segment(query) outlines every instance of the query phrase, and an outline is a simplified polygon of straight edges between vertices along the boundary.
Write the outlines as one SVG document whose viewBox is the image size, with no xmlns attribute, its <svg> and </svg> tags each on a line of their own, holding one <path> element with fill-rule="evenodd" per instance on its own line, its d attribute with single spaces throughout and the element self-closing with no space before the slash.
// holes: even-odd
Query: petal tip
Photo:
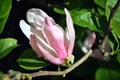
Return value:
<svg viewBox="0 0 120 80">
<path fill-rule="evenodd" d="M 27 24 L 24 20 L 20 20 L 19 25 L 21 30 L 25 35 L 28 39 L 30 39 L 30 35 L 34 33 L 31 32 L 31 26 Z"/>
</svg>

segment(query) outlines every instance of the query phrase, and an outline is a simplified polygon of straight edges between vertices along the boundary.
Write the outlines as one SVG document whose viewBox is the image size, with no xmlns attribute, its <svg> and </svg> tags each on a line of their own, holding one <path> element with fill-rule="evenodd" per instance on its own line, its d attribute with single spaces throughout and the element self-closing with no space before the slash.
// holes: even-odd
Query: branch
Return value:
<svg viewBox="0 0 120 80">
<path fill-rule="evenodd" d="M 114 7 L 115 8 L 110 8 L 111 11 L 110 16 L 108 20 L 108 23 L 106 24 L 108 24 L 103 36 L 102 45 L 103 47 L 106 41 L 106 39 L 111 29 L 110 22 L 114 15 L 116 11 L 120 5 L 120 0 L 118 0 L 118 1 Z"/>
<path fill-rule="evenodd" d="M 31 75 L 33 78 L 36 77 L 41 76 L 54 75 L 61 75 L 65 76 L 65 75 L 73 70 L 81 64 L 86 60 L 87 60 L 90 55 L 92 54 L 92 50 L 90 49 L 86 54 L 85 56 L 84 56 L 70 67 L 65 70 L 61 71 L 38 71 L 40 72 L 31 73 Z"/>
<path fill-rule="evenodd" d="M 55 75 L 53 76 L 58 75 L 63 75 L 63 77 L 66 77 L 64 76 L 73 70 L 81 64 L 86 60 L 88 59 L 88 58 L 92 53 L 92 49 L 91 49 L 85 54 L 87 55 L 85 55 L 79 60 L 70 67 L 62 71 L 42 71 L 42 70 L 38 72 L 32 73 L 22 73 L 18 71 L 10 70 L 9 69 L 8 74 L 5 74 L 2 79 L 3 80 L 27 80 L 25 79 L 29 80 L 32 80 L 32 78 L 40 76 L 46 76 L 51 75 L 51 76 Z"/>
</svg>

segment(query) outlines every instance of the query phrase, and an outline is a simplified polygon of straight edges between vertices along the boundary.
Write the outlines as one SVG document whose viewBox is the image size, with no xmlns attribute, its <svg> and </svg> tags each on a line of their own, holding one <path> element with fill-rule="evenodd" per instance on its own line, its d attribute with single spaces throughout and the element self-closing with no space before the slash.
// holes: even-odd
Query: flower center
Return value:
<svg viewBox="0 0 120 80">
<path fill-rule="evenodd" d="M 64 60 L 64 63 L 61 65 L 68 67 L 70 67 L 74 62 L 74 56 L 72 55 L 67 56 Z"/>
</svg>

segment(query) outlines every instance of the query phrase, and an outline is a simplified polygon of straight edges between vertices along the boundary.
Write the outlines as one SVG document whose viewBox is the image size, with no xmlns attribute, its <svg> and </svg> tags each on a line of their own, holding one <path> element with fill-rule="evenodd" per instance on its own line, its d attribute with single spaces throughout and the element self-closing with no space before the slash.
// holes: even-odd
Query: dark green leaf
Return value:
<svg viewBox="0 0 120 80">
<path fill-rule="evenodd" d="M 120 64 L 120 48 L 117 53 L 117 59 Z"/>
<path fill-rule="evenodd" d="M 6 16 L 8 16 L 12 6 L 12 0 L 0 0 L 0 19 Z"/>
<path fill-rule="evenodd" d="M 119 80 L 120 78 L 120 71 L 116 70 L 108 69 L 99 68 L 96 73 L 95 79 L 96 78 L 95 80 Z"/>
<path fill-rule="evenodd" d="M 71 11 L 72 12 L 72 18 L 73 18 L 73 21 L 75 24 L 79 26 L 84 27 L 84 28 L 87 28 L 91 30 L 97 31 L 100 32 L 100 30 L 98 30 L 98 28 L 97 28 L 98 27 L 98 22 L 96 17 L 92 15 L 92 13 L 89 11 L 88 10 L 81 10 L 81 11 L 78 11 L 78 10 L 73 10 L 73 11 Z M 97 26 L 97 27 L 96 27 Z"/>
<path fill-rule="evenodd" d="M 0 39 L 0 59 L 6 56 L 7 54 L 8 56 L 8 52 L 9 53 L 15 48 L 18 46 L 17 41 L 16 39 L 11 38 L 7 38 L 5 39 Z"/>
<path fill-rule="evenodd" d="M 86 5 L 82 3 L 86 0 L 82 1 L 83 0 L 69 0 L 69 3 L 68 1 L 64 2 L 64 5 L 66 5 L 68 9 L 74 9 L 84 6 L 82 5 Z M 86 3 L 87 5 L 87 1 L 89 4 L 89 1 L 87 0 Z"/>
<path fill-rule="evenodd" d="M 21 67 L 27 70 L 35 70 L 40 69 L 46 66 L 48 66 L 48 62 L 42 58 L 38 58 L 35 52 L 31 49 L 26 49 L 28 50 L 24 51 L 17 61 Z"/>
</svg>

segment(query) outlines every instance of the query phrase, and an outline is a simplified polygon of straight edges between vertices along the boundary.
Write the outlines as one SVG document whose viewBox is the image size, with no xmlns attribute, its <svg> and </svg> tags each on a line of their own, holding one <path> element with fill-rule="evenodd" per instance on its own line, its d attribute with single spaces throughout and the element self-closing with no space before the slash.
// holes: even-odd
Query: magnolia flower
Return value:
<svg viewBox="0 0 120 80">
<path fill-rule="evenodd" d="M 110 56 L 112 53 L 112 49 L 107 41 L 105 41 L 104 47 L 100 47 L 100 45 L 98 49 L 98 47 L 94 49 L 93 48 L 93 52 L 91 56 L 92 57 L 97 58 L 95 59 L 109 60 Z M 96 35 L 95 32 L 93 32 L 89 30 L 87 31 L 87 35 L 88 35 L 83 44 L 80 42 L 79 41 L 79 46 L 80 46 L 82 51 L 85 53 L 87 53 L 89 49 L 93 47 L 94 44 L 96 39 Z"/>
<path fill-rule="evenodd" d="M 83 45 L 82 43 L 78 45 L 80 45 L 81 46 L 81 50 L 85 53 L 87 53 L 90 48 L 92 48 L 95 42 L 96 38 L 96 34 L 93 32 L 89 30 L 87 30 L 87 36 L 84 42 L 83 41 Z M 103 57 L 103 56 L 100 50 L 96 48 L 97 49 L 93 50 L 93 54 L 90 56 L 98 59 L 102 59 Z"/>
<path fill-rule="evenodd" d="M 27 16 L 27 20 L 29 24 L 28 24 L 23 20 L 20 21 L 20 27 L 22 31 L 30 41 L 30 44 L 34 51 L 37 53 L 38 57 L 43 57 L 47 60 L 54 64 L 59 65 L 63 65 L 67 66 L 69 63 L 73 63 L 74 59 L 74 56 L 72 54 L 74 45 L 75 37 L 75 32 L 73 27 L 73 23 L 71 17 L 71 16 L 67 9 L 63 9 L 65 10 L 66 18 L 67 27 L 66 32 L 62 29 L 62 27 L 55 23 L 54 19 L 49 16 L 43 11 L 40 9 L 33 8 L 29 10 L 28 9 Z"/>
<path fill-rule="evenodd" d="M 80 46 L 82 51 L 85 53 L 87 53 L 90 48 L 92 48 L 92 47 L 95 42 L 96 38 L 96 34 L 93 32 L 89 30 L 87 30 L 87 36 L 82 45 L 82 43 L 79 43 Z"/>
</svg>

